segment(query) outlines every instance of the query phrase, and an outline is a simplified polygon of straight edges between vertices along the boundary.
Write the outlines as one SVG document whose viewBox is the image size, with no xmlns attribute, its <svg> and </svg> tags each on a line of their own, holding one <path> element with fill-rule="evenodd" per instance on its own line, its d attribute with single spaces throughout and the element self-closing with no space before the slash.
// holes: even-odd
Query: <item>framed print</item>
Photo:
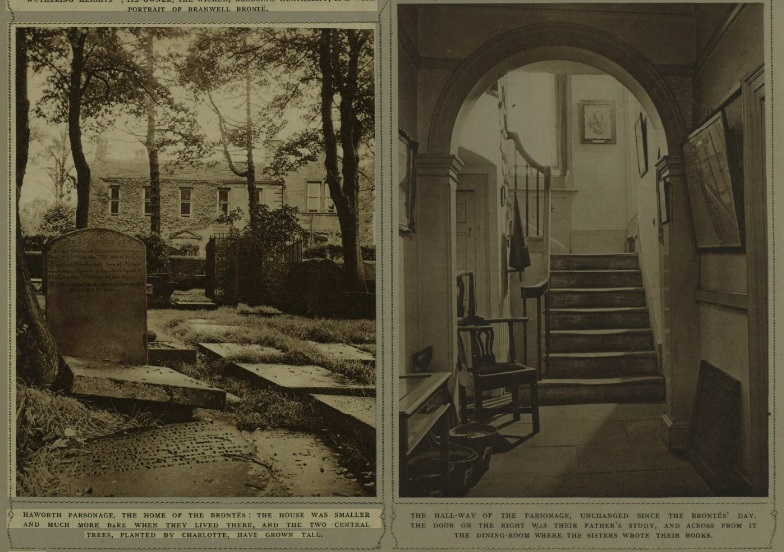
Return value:
<svg viewBox="0 0 784 552">
<path fill-rule="evenodd" d="M 580 102 L 580 129 L 581 143 L 586 144 L 616 144 L 615 116 L 615 105 L 613 101 L 584 100 Z"/>
<path fill-rule="evenodd" d="M 742 211 L 742 190 L 738 190 L 733 178 L 734 170 L 732 153 L 728 145 L 726 120 L 721 110 L 690 135 L 683 148 L 689 198 L 694 224 L 697 246 L 701 249 L 743 248 L 742 224 L 740 219 Z"/>
<path fill-rule="evenodd" d="M 399 205 L 400 209 L 399 230 L 403 233 L 414 232 L 415 227 L 414 212 L 416 191 L 415 178 L 415 159 L 418 147 L 418 143 L 411 138 L 404 130 L 399 129 L 398 167 L 399 189 Z"/>
<path fill-rule="evenodd" d="M 641 112 L 635 124 L 635 137 L 638 169 L 640 177 L 644 176 L 648 170 L 648 161 L 647 126 L 647 122 Z"/>
</svg>

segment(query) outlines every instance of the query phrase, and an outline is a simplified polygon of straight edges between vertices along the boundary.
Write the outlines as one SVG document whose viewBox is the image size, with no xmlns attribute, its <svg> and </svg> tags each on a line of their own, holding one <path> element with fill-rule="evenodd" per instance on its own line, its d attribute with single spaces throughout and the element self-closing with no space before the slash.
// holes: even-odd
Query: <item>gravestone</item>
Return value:
<svg viewBox="0 0 784 552">
<path fill-rule="evenodd" d="M 62 355 L 126 364 L 147 364 L 146 264 L 145 245 L 137 239 L 114 230 L 91 228 L 70 232 L 47 243 L 44 252 L 44 278 L 47 323 Z"/>
</svg>

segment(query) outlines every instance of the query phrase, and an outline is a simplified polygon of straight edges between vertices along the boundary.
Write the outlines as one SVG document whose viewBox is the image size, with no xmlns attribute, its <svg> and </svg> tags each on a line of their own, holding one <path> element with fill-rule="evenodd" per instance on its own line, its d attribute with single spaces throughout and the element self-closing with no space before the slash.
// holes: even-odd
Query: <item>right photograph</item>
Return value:
<svg viewBox="0 0 784 552">
<path fill-rule="evenodd" d="M 766 127 L 764 5 L 752 3 L 517 4 L 410 4 L 397 6 L 397 169 L 399 223 L 396 300 L 401 328 L 398 353 L 398 493 L 400 497 L 656 497 L 769 496 L 769 328 L 768 185 L 766 173 Z"/>
</svg>

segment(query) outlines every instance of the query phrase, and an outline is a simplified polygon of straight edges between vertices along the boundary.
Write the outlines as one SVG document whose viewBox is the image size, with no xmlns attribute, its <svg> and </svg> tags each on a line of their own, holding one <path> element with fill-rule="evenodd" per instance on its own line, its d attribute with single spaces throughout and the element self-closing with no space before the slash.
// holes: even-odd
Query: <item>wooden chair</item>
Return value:
<svg viewBox="0 0 784 552">
<path fill-rule="evenodd" d="M 540 427 L 538 396 L 538 382 L 537 373 L 535 369 L 516 362 L 515 353 L 513 327 L 513 322 L 524 322 L 524 319 L 487 319 L 483 325 L 458 326 L 458 358 L 461 370 L 465 370 L 472 378 L 474 389 L 474 417 L 477 422 L 482 423 L 491 416 L 491 411 L 504 408 L 512 411 L 514 420 L 519 421 L 521 412 L 531 413 L 534 433 L 539 433 Z M 492 323 L 507 323 L 509 331 L 509 352 L 510 360 L 506 362 L 498 362 L 494 352 L 495 335 Z M 511 388 L 511 401 L 508 395 L 504 397 L 484 398 L 483 394 L 488 390 Z M 466 397 L 465 387 L 461 384 L 460 389 L 461 417 L 464 424 L 467 420 Z M 520 386 L 528 385 L 530 396 L 530 408 L 522 405 L 520 399 Z M 468 364 L 462 334 L 468 334 L 470 338 L 472 363 Z"/>
</svg>

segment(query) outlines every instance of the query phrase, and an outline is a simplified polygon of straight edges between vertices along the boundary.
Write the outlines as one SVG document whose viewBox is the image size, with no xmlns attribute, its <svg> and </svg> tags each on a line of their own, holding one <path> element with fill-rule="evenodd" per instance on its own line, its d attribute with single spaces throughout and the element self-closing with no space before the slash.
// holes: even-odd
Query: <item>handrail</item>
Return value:
<svg viewBox="0 0 784 552">
<path fill-rule="evenodd" d="M 523 316 L 527 321 L 528 313 L 528 299 L 536 299 L 536 325 L 537 359 L 536 366 L 538 379 L 545 377 L 549 372 L 550 326 L 548 313 L 548 292 L 550 283 L 551 227 L 551 168 L 536 161 L 527 151 L 523 145 L 518 133 L 508 131 L 505 90 L 502 90 L 502 96 L 499 105 L 501 112 L 502 137 L 512 142 L 516 153 L 526 162 L 525 179 L 526 218 L 524 232 L 526 236 L 532 235 L 528 216 L 531 205 L 531 193 L 528 176 L 532 168 L 536 173 L 536 182 L 535 199 L 536 235 L 542 239 L 541 268 L 539 280 L 532 284 L 521 286 L 521 295 L 523 310 Z M 528 333 L 523 331 L 523 350 L 527 362 L 528 356 Z M 514 165 L 515 193 L 517 189 L 517 165 L 515 161 Z M 545 178 L 540 201 L 540 173 Z M 509 173 L 509 159 L 503 155 L 507 175 Z M 509 322 L 509 332 L 513 325 Z M 543 353 L 547 360 L 543 363 Z M 545 343 L 543 348 L 542 340 L 543 336 Z M 542 303 L 544 297 L 544 310 Z"/>
</svg>

